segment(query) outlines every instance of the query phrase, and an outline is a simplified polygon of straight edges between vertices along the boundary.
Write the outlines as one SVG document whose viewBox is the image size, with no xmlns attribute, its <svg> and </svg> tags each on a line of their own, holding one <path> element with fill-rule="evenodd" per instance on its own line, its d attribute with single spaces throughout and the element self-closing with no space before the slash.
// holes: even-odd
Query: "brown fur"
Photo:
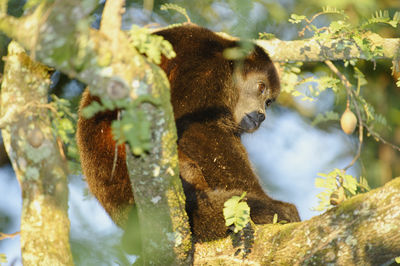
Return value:
<svg viewBox="0 0 400 266">
<path fill-rule="evenodd" d="M 186 25 L 157 32 L 172 44 L 177 54 L 175 58 L 169 60 L 164 57 L 160 66 L 166 73 L 171 85 L 171 100 L 178 132 L 178 144 L 180 173 L 186 197 L 186 209 L 189 215 L 193 234 L 198 241 L 210 240 L 225 236 L 227 231 L 222 213 L 224 201 L 235 195 L 241 195 L 243 191 L 247 192 L 246 198 L 251 210 L 251 218 L 256 223 L 270 223 L 277 212 L 279 220 L 299 221 L 298 212 L 293 205 L 271 199 L 263 190 L 253 171 L 246 152 L 240 140 L 240 133 L 254 131 L 264 119 L 257 121 L 256 126 L 251 129 L 240 125 L 249 125 L 238 120 L 235 106 L 245 109 L 247 105 L 250 110 L 240 110 L 243 114 L 243 118 L 253 123 L 250 111 L 266 114 L 264 104 L 267 99 L 275 99 L 279 92 L 279 81 L 274 66 L 266 53 L 260 48 L 256 46 L 254 50 L 241 64 L 224 58 L 223 53 L 225 49 L 239 46 L 236 42 L 225 39 L 206 29 L 192 25 Z M 132 206 L 134 202 L 126 167 L 124 146 L 119 146 L 116 171 L 111 179 L 111 171 L 114 159 L 115 143 L 112 139 L 110 128 L 111 121 L 116 118 L 116 112 L 104 112 L 90 119 L 79 118 L 77 136 L 81 157 L 82 167 L 91 191 L 97 198 L 116 223 L 121 225 L 126 219 L 127 206 Z M 253 88 L 259 78 L 267 85 L 268 93 L 257 95 Z M 96 99 L 86 91 L 83 95 L 80 110 Z M 259 107 L 239 102 L 246 101 L 241 95 L 250 95 L 255 103 L 260 102 Z M 240 90 L 249 90 L 245 94 Z M 255 73 L 257 80 L 251 75 Z"/>
</svg>

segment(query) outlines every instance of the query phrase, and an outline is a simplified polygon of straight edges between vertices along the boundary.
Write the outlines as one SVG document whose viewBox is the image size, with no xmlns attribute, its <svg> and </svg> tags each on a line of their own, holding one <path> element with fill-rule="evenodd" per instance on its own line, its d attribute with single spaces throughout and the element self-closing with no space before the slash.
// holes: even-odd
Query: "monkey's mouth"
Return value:
<svg viewBox="0 0 400 266">
<path fill-rule="evenodd" d="M 240 125 L 242 129 L 246 132 L 250 133 L 256 131 L 254 130 L 258 129 L 261 123 L 259 120 L 254 117 L 253 117 L 252 113 L 248 114 L 246 112 L 246 114 L 241 121 Z"/>
</svg>

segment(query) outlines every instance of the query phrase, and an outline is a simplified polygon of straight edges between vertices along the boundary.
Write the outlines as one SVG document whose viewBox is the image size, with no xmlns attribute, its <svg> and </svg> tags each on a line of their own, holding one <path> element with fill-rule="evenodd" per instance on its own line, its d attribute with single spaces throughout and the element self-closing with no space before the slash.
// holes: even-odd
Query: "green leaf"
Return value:
<svg viewBox="0 0 400 266">
<path fill-rule="evenodd" d="M 340 119 L 340 117 L 338 113 L 331 111 L 327 111 L 326 113 L 322 114 L 321 113 L 317 115 L 311 124 L 313 126 L 317 125 L 323 122 L 332 121 L 339 121 Z"/>
<path fill-rule="evenodd" d="M 263 32 L 264 33 L 259 33 L 259 39 L 264 40 L 270 40 L 278 38 L 273 34 L 271 33 L 267 33 Z"/>
<path fill-rule="evenodd" d="M 93 101 L 90 105 L 86 106 L 83 110 L 82 108 L 82 115 L 87 119 L 88 119 L 94 116 L 97 112 L 104 111 L 105 109 L 99 102 L 95 101 Z"/>
<path fill-rule="evenodd" d="M 8 261 L 7 262 L 7 258 L 6 254 L 0 253 L 0 263 L 7 263 Z"/>
<path fill-rule="evenodd" d="M 118 144 L 121 144 L 125 142 L 129 144 L 134 155 L 138 156 L 151 149 L 152 145 L 151 136 L 151 123 L 148 119 L 146 114 L 142 110 L 138 109 L 132 109 L 126 111 L 123 116 L 121 120 L 116 120 L 112 122 L 112 132 L 114 137 Z"/>
<path fill-rule="evenodd" d="M 275 213 L 273 217 L 273 222 L 271 223 L 276 224 L 278 221 L 278 214 Z"/>
<path fill-rule="evenodd" d="M 396 28 L 400 21 L 400 16 L 399 12 L 396 12 L 391 20 L 388 10 L 383 10 L 385 11 L 380 10 L 378 11 L 377 11 L 371 16 L 373 17 L 369 19 L 361 25 L 361 28 L 364 28 L 369 26 L 373 24 L 382 23 L 388 24 L 389 25 Z"/>
<path fill-rule="evenodd" d="M 355 195 L 363 191 L 369 191 L 370 189 L 369 185 L 364 177 L 360 177 L 360 182 L 357 181 L 357 178 L 350 175 L 346 175 L 344 170 L 339 169 L 335 169 L 328 174 L 318 173 L 319 177 L 315 179 L 315 186 L 319 188 L 325 189 L 316 196 L 319 200 L 319 205 L 313 208 L 313 210 L 322 211 L 331 208 L 330 199 L 331 194 L 338 188 L 339 184 L 338 180 L 340 179 L 344 182 L 341 184 L 345 190 L 348 197 Z"/>
<path fill-rule="evenodd" d="M 355 177 L 354 177 L 350 175 L 343 175 L 340 177 L 342 177 L 344 182 L 343 183 L 343 187 L 349 191 L 352 195 L 355 195 L 356 193 L 358 183 Z"/>
<path fill-rule="evenodd" d="M 324 14 L 329 14 L 327 13 L 336 14 L 342 15 L 346 17 L 348 16 L 346 14 L 345 16 L 345 12 L 344 10 L 340 10 L 335 7 L 327 6 L 326 6 L 322 8 Z"/>
<path fill-rule="evenodd" d="M 365 190 L 366 191 L 370 191 L 371 189 L 366 178 L 362 176 L 360 176 L 359 187 Z"/>
<path fill-rule="evenodd" d="M 398 264 L 400 264 L 400 256 L 395 258 L 395 262 Z"/>
<path fill-rule="evenodd" d="M 163 55 L 169 59 L 175 57 L 176 55 L 171 44 L 161 36 L 157 35 L 153 35 L 150 29 L 146 28 L 142 28 L 136 25 L 132 25 L 131 29 L 128 33 L 130 42 L 133 47 L 138 50 L 141 54 L 145 54 L 150 61 L 156 64 L 160 64 L 161 60 L 161 56 Z"/>
<path fill-rule="evenodd" d="M 339 21 L 334 21 L 330 24 L 329 28 L 332 33 L 338 33 L 342 31 L 347 31 L 350 27 L 350 25 L 341 20 L 337 20 Z"/>
<path fill-rule="evenodd" d="M 168 3 L 166 4 L 161 5 L 160 10 L 165 10 L 163 11 L 170 10 L 174 10 L 183 15 L 184 15 L 187 20 L 187 22 L 190 22 L 190 19 L 185 8 L 179 6 L 175 4 Z"/>
<path fill-rule="evenodd" d="M 316 178 L 315 181 L 315 186 L 318 188 L 325 188 L 325 183 L 326 183 L 325 179 L 321 178 Z"/>
<path fill-rule="evenodd" d="M 290 17 L 289 22 L 294 23 L 292 24 L 296 24 L 299 23 L 305 19 L 306 19 L 306 16 L 302 15 L 291 14 L 291 19 Z"/>
<path fill-rule="evenodd" d="M 229 226 L 234 225 L 234 232 L 236 233 L 241 230 L 246 226 L 250 219 L 250 209 L 247 203 L 242 201 L 246 194 L 246 192 L 245 192 L 240 196 L 234 196 L 227 200 L 224 204 L 223 215 L 224 213 L 225 222 L 226 226 Z"/>
</svg>

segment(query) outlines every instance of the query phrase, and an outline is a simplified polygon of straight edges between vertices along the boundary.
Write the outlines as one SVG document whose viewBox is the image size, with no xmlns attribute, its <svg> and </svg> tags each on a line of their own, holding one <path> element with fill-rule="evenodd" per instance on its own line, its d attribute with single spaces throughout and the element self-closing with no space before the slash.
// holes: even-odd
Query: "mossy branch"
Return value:
<svg viewBox="0 0 400 266">
<path fill-rule="evenodd" d="M 343 50 L 338 50 L 339 44 L 342 40 L 338 39 L 323 40 L 319 41 L 315 39 L 284 41 L 277 39 L 270 40 L 256 40 L 255 42 L 269 53 L 273 61 L 280 62 L 287 62 L 300 61 L 304 62 L 311 61 L 317 61 L 322 62 L 328 60 L 339 60 L 362 59 L 367 58 L 354 41 L 351 45 L 349 43 L 347 48 Z M 395 58 L 396 54 L 400 49 L 400 38 L 383 38 L 376 34 L 370 34 L 369 38 L 371 41 L 373 46 L 382 46 L 383 54 L 382 58 L 391 59 Z"/>
<path fill-rule="evenodd" d="M 21 228 L 20 236 L 21 240 L 22 260 L 24 265 L 73 265 L 69 242 L 69 222 L 67 212 L 68 193 L 67 180 L 67 163 L 60 150 L 51 128 L 51 123 L 48 113 L 35 103 L 46 104 L 48 97 L 47 93 L 50 84 L 48 68 L 32 60 L 16 42 L 11 42 L 8 49 L 3 80 L 1 88 L 1 110 L 7 110 L 8 115 L 2 119 L 13 119 L 6 122 L 2 132 L 4 144 L 22 190 L 22 201 Z M 14 115 L 9 113 L 14 111 Z"/>
<path fill-rule="evenodd" d="M 208 243 L 197 244 L 194 261 L 194 265 L 329 265 L 391 265 L 395 258 L 400 255 L 400 177 L 388 183 L 385 186 L 354 197 L 321 215 L 300 223 L 281 225 L 277 224 L 269 225 L 255 226 L 254 236 L 246 236 L 246 239 L 255 239 L 251 249 L 245 252 L 244 244 L 247 244 L 245 239 L 242 246 L 233 247 L 231 238 Z"/>
</svg>

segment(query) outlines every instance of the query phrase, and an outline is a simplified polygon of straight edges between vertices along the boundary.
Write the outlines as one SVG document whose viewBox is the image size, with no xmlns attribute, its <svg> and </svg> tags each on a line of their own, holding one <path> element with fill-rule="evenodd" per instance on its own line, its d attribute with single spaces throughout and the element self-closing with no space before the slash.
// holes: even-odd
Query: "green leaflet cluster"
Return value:
<svg viewBox="0 0 400 266">
<path fill-rule="evenodd" d="M 318 173 L 319 177 L 315 179 L 315 187 L 325 189 L 316 196 L 319 200 L 319 205 L 312 209 L 319 211 L 323 211 L 332 207 L 330 201 L 330 197 L 334 191 L 336 191 L 339 187 L 343 187 L 345 192 L 345 198 L 351 197 L 359 193 L 365 192 L 370 190 L 370 188 L 367 181 L 364 177 L 360 176 L 359 181 L 351 175 L 346 174 L 344 170 L 338 169 L 334 169 L 333 171 L 327 174 L 322 173 Z"/>
<path fill-rule="evenodd" d="M 175 57 L 176 55 L 172 47 L 172 45 L 161 36 L 151 34 L 151 29 L 147 28 L 140 27 L 134 24 L 129 32 L 129 40 L 132 46 L 138 51 L 142 54 L 146 56 L 149 61 L 156 64 L 160 64 L 162 55 L 169 59 Z"/>
<path fill-rule="evenodd" d="M 303 36 L 309 31 L 312 39 L 321 42 L 332 40 L 337 40 L 337 44 L 333 48 L 338 52 L 346 53 L 355 44 L 363 54 L 367 60 L 373 61 L 383 55 L 383 49 L 380 45 L 375 45 L 375 40 L 380 37 L 370 31 L 371 26 L 379 23 L 388 25 L 395 28 L 400 24 L 400 12 L 395 12 L 391 17 L 388 11 L 376 11 L 371 17 L 358 25 L 352 25 L 344 11 L 329 7 L 325 7 L 322 11 L 309 18 L 303 15 L 292 14 L 289 20 L 290 23 L 304 25 L 298 35 Z M 327 70 L 323 70 L 311 76 L 306 73 L 302 74 L 303 62 L 291 62 L 284 65 L 282 70 L 282 91 L 306 101 L 314 101 L 319 94 L 328 89 L 332 90 L 338 98 L 344 95 L 345 91 L 344 87 L 339 79 L 325 74 Z M 369 84 L 365 76 L 357 66 L 357 60 L 352 59 L 348 60 L 344 60 L 344 65 L 353 76 L 349 81 L 352 83 L 355 99 L 350 107 L 354 110 L 354 105 L 357 104 L 360 110 L 363 121 L 370 129 L 376 130 L 387 127 L 387 123 L 385 117 L 376 113 L 374 108 L 362 95 L 362 87 Z M 312 123 L 314 125 L 328 121 L 335 121 L 339 120 L 340 114 L 330 110 L 326 113 L 317 115 Z M 313 23 L 316 19 L 323 15 L 333 15 L 340 17 L 324 26 L 317 27 Z M 400 86 L 400 78 L 395 85 Z M 378 133 L 374 132 L 374 135 L 379 137 Z M 394 64 L 393 69 L 399 68 Z"/>
<path fill-rule="evenodd" d="M 80 171 L 79 155 L 75 138 L 76 128 L 77 121 L 78 117 L 76 113 L 71 106 L 71 102 L 65 99 L 57 97 L 56 95 L 51 95 L 51 100 L 52 100 L 49 104 L 50 110 L 53 112 L 50 112 L 52 124 L 53 132 L 61 141 L 65 146 L 67 160 L 68 158 L 69 167 L 72 173 L 76 173 Z"/>
<path fill-rule="evenodd" d="M 113 100 L 105 98 L 101 98 L 101 102 L 93 102 L 82 111 L 83 116 L 87 118 L 93 117 L 96 113 L 100 112 L 116 110 L 124 110 L 124 114 L 121 119 L 113 120 L 112 127 L 112 133 L 118 145 L 127 142 L 130 146 L 134 155 L 140 155 L 152 148 L 151 139 L 151 123 L 147 117 L 145 111 L 140 108 L 140 105 L 144 103 L 149 103 L 158 106 L 160 101 L 150 95 L 142 95 L 133 100 L 129 98 L 125 99 Z"/>
<path fill-rule="evenodd" d="M 100 112 L 119 110 L 118 119 L 112 122 L 112 129 L 113 135 L 118 144 L 122 144 L 126 142 L 130 145 L 132 153 L 137 156 L 141 155 L 148 151 L 152 148 L 151 136 L 152 132 L 151 127 L 151 122 L 147 115 L 145 108 L 143 108 L 142 104 L 150 104 L 158 107 L 161 103 L 159 92 L 159 87 L 168 87 L 165 75 L 162 70 L 151 64 L 159 64 L 163 55 L 167 58 L 172 58 L 176 56 L 171 44 L 160 36 L 152 34 L 151 30 L 147 28 L 143 28 L 133 25 L 131 29 L 128 33 L 129 39 L 132 48 L 139 53 L 132 59 L 136 64 L 139 69 L 145 69 L 142 76 L 132 82 L 132 88 L 128 88 L 135 93 L 125 91 L 126 84 L 121 81 L 115 80 L 117 87 L 115 97 L 101 97 L 100 102 L 94 101 L 88 106 L 82 110 L 83 117 L 89 118 Z"/>
<path fill-rule="evenodd" d="M 245 199 L 244 198 L 246 194 L 246 192 L 245 192 L 240 196 L 234 196 L 226 201 L 224 204 L 223 212 L 226 223 L 225 222 L 226 226 L 230 226 L 233 225 L 234 227 L 234 232 L 236 233 L 243 229 L 247 224 L 250 220 L 250 208 L 246 202 L 241 200 Z"/>
</svg>

